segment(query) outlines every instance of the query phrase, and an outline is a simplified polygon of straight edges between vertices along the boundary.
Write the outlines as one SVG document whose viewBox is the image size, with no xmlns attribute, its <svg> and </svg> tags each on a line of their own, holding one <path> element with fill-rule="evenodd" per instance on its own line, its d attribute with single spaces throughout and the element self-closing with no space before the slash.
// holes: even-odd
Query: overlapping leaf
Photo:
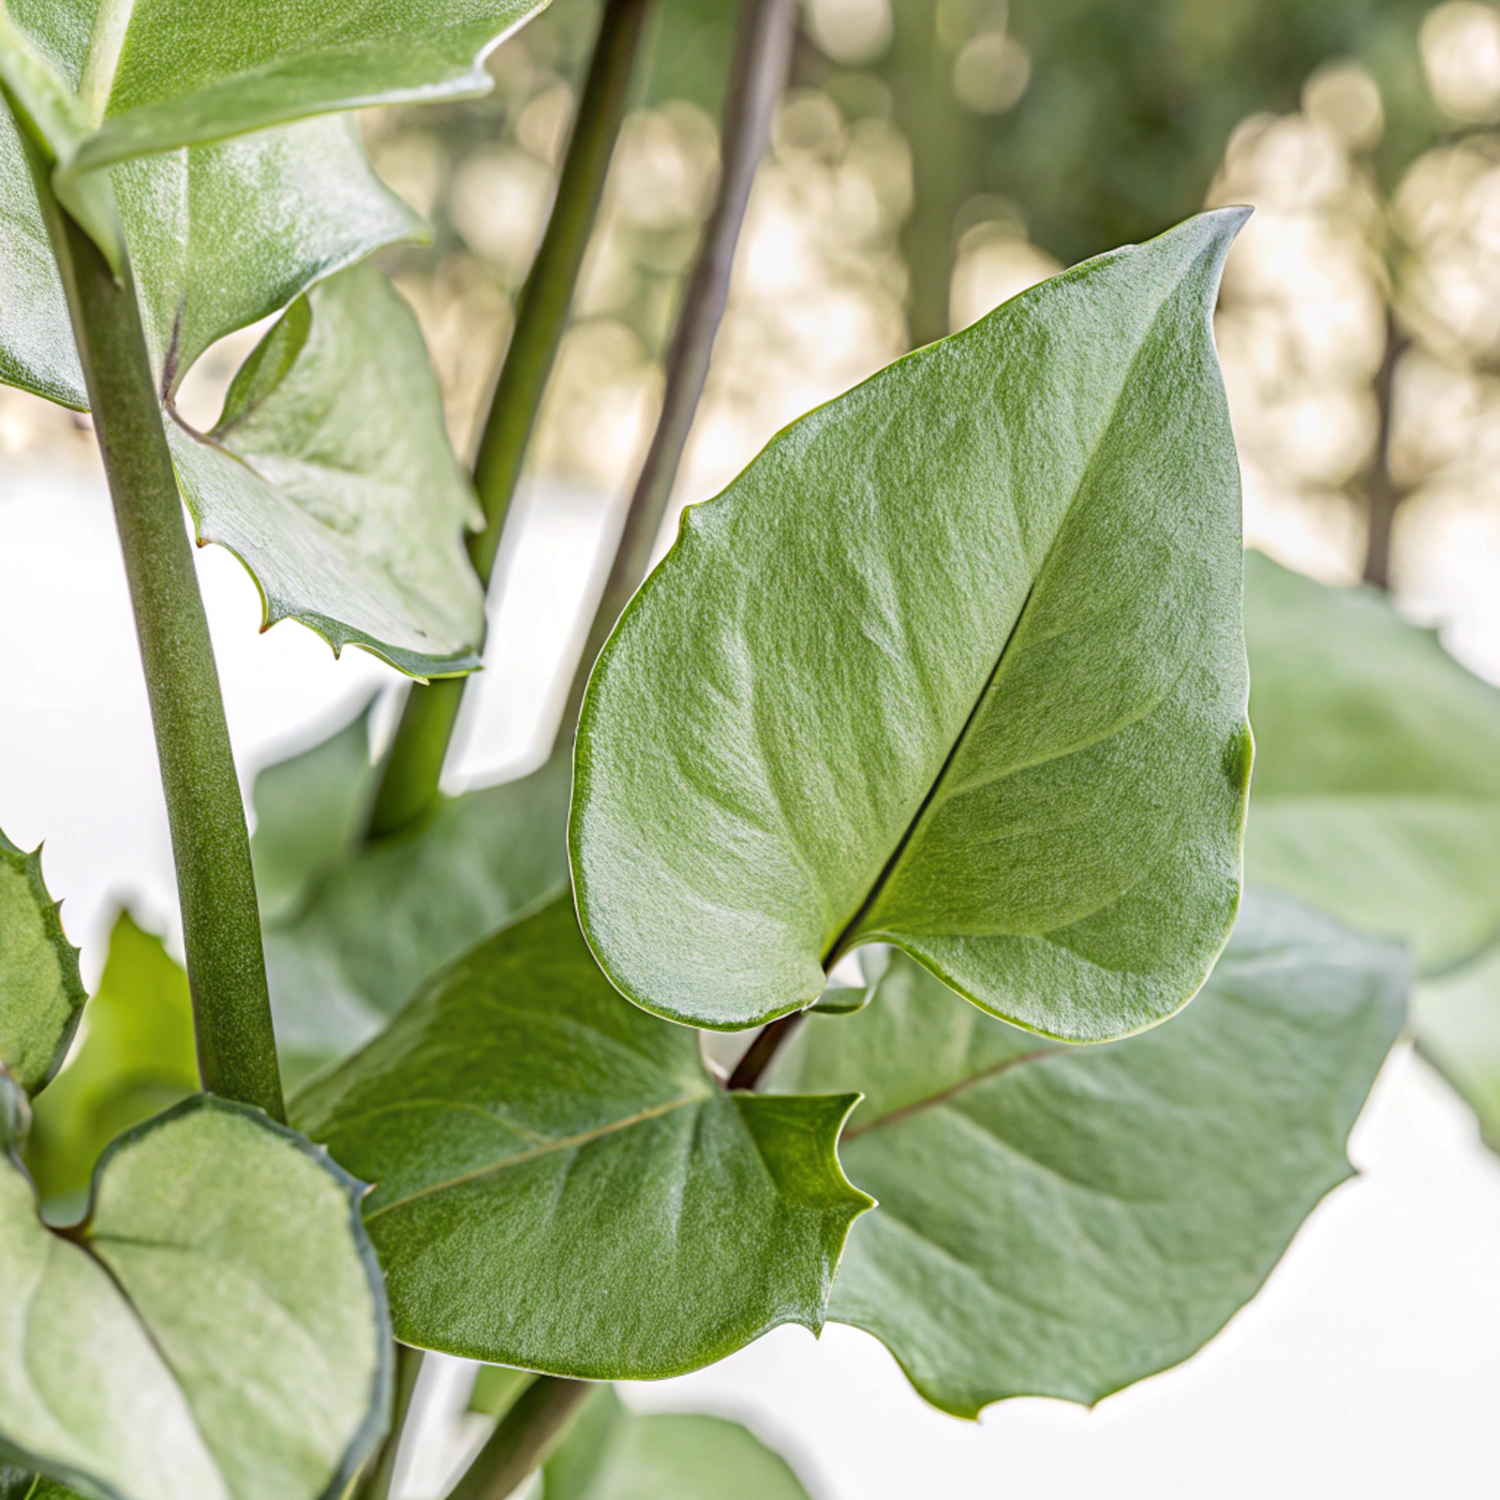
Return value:
<svg viewBox="0 0 1500 1500">
<path fill-rule="evenodd" d="M 1113 1045 L 1063 1048 L 978 1014 L 905 956 L 895 957 L 868 1009 L 851 1018 L 809 1018 L 778 1062 L 770 1086 L 801 1091 L 859 1087 L 868 1095 L 851 1120 L 841 1153 L 851 1177 L 880 1202 L 851 1232 L 829 1316 L 869 1330 L 889 1346 L 919 1391 L 941 1409 L 968 1417 L 1000 1398 L 1033 1393 L 1089 1402 L 1192 1355 L 1255 1293 L 1307 1214 L 1349 1172 L 1344 1141 L 1402 1021 L 1408 968 L 1400 949 L 1353 934 L 1285 897 L 1251 891 L 1229 946 L 1199 998 L 1173 1023 Z"/>
<path fill-rule="evenodd" d="M 41 1224 L 28 1180 L 10 1157 L 0 1153 L 0 1456 L 92 1493 L 132 1500 L 313 1500 L 337 1496 L 384 1426 L 389 1400 L 389 1332 L 379 1280 L 357 1217 L 358 1186 L 288 1131 L 247 1108 L 200 1096 L 122 1138 L 100 1164 L 87 1225 L 64 1238 Z"/>
<path fill-rule="evenodd" d="M 0 831 L 0 1064 L 28 1094 L 43 1087 L 63 1062 L 86 998 L 74 949 L 62 929 L 57 902 L 53 901 L 42 879 L 40 852 L 24 853 Z"/>
<path fill-rule="evenodd" d="M 622 1002 L 593 964 L 565 897 L 475 948 L 429 988 L 374 1042 L 309 1088 L 293 1106 L 299 1124 L 350 1169 L 375 1183 L 364 1217 L 386 1273 L 396 1331 L 402 1341 L 514 1366 L 581 1377 L 657 1378 L 708 1364 L 784 1321 L 818 1329 L 849 1223 L 870 1204 L 841 1172 L 834 1146 L 856 1094 L 779 1098 L 723 1093 L 701 1060 L 694 1033 L 659 1021 Z"/>
<path fill-rule="evenodd" d="M 592 1396 L 543 1472 L 542 1500 L 705 1500 L 807 1500 L 807 1493 L 786 1461 L 739 1424 L 710 1416 L 670 1414 L 639 1415 L 629 1410 L 610 1387 L 605 1387 Z"/>
<path fill-rule="evenodd" d="M 365 264 L 336 274 L 293 304 L 236 376 L 217 427 L 202 436 L 175 422 L 168 427 L 175 464 L 201 540 L 223 543 L 247 564 L 262 590 L 267 625 L 291 616 L 312 627 L 338 651 L 348 643 L 360 644 L 414 675 L 450 675 L 474 669 L 483 628 L 483 593 L 460 542 L 466 525 L 479 519 L 471 487 L 447 442 L 439 391 L 413 314 L 380 272 Z"/>
<path fill-rule="evenodd" d="M 675 548 L 633 601 L 596 666 L 580 722 L 571 834 L 573 869 L 585 934 L 612 980 L 640 1006 L 699 1026 L 743 1027 L 813 1004 L 831 960 L 870 940 L 898 944 L 983 1008 L 1050 1036 L 1093 1040 L 1136 1031 L 1177 1010 L 1202 983 L 1233 923 L 1250 752 L 1240 618 L 1238 472 L 1209 324 L 1221 263 L 1244 211 L 1208 213 L 1147 244 L 1106 254 L 1028 291 L 963 333 L 910 356 L 784 431 L 719 499 L 688 511 Z"/>
<path fill-rule="evenodd" d="M 1444 652 L 1435 634 L 1404 622 L 1385 598 L 1371 589 L 1329 589 L 1254 553 L 1247 554 L 1246 624 L 1253 678 L 1252 715 L 1259 750 L 1245 857 L 1250 878 L 1284 888 L 1360 927 L 1411 942 L 1425 971 L 1435 972 L 1463 963 L 1500 935 L 1500 692 L 1469 673 Z"/>
</svg>

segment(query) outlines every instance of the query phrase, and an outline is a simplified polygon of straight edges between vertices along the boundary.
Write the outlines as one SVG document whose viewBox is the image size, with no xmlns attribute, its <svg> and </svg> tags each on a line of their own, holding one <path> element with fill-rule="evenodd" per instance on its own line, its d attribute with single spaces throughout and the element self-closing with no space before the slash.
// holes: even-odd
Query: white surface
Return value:
<svg viewBox="0 0 1500 1500">
<path fill-rule="evenodd" d="M 1091 1412 L 1050 1401 L 1011 1401 L 969 1425 L 927 1409 L 872 1339 L 835 1326 L 818 1343 L 799 1330 L 781 1330 L 708 1372 L 629 1392 L 639 1404 L 739 1414 L 787 1448 L 822 1500 L 1155 1497 L 1327 1500 L 1345 1496 L 1490 1500 L 1500 1489 L 1500 1446 L 1492 1438 L 1500 1378 L 1500 1165 L 1480 1148 L 1471 1119 L 1426 1069 L 1404 1054 L 1393 1060 L 1357 1133 L 1354 1155 L 1365 1176 L 1341 1188 L 1313 1218 L 1259 1299 L 1191 1363 L 1112 1398 Z M 107 501 L 98 484 L 0 475 L 0 826 L 23 846 L 47 839 L 46 873 L 91 976 L 98 971 L 105 923 L 122 898 L 160 928 L 171 913 L 171 862 L 144 698 Z M 458 770 L 488 775 L 538 757 L 558 702 L 547 675 L 561 657 L 595 555 L 602 506 L 564 493 L 536 506 L 511 564 L 514 608 L 496 622 L 489 670 Z M 232 557 L 209 550 L 199 556 L 236 745 L 247 773 L 394 675 L 357 650 L 336 664 L 322 642 L 290 622 L 259 637 L 256 591 Z M 409 1467 L 417 1493 L 432 1493 L 444 1466 L 442 1430 Z M 431 1385 L 458 1397 L 464 1374 L 450 1364 Z"/>
</svg>

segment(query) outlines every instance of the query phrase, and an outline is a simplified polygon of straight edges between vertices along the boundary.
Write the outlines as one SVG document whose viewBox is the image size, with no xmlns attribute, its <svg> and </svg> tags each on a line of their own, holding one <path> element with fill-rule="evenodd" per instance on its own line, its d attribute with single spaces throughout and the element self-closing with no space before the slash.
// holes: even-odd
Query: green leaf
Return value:
<svg viewBox="0 0 1500 1500">
<path fill-rule="evenodd" d="M 1500 692 L 1467 672 L 1442 650 L 1435 633 L 1405 623 L 1382 595 L 1371 589 L 1330 589 L 1251 552 L 1246 559 L 1246 626 L 1253 676 L 1252 713 L 1257 743 L 1257 765 L 1245 856 L 1249 878 L 1288 890 L 1361 928 L 1412 943 L 1424 972 L 1439 972 L 1467 961 L 1500 933 Z"/>
<path fill-rule="evenodd" d="M 1483 1139 L 1492 1151 L 1500 1153 L 1500 944 L 1496 944 L 1466 969 L 1420 985 L 1413 999 L 1413 1019 L 1419 1050 L 1440 1072 L 1475 1112 Z"/>
<path fill-rule="evenodd" d="M 470 1411 L 498 1419 L 504 1416 L 522 1392 L 536 1377 L 529 1372 L 496 1365 L 485 1365 L 478 1371 L 468 1407 Z"/>
<path fill-rule="evenodd" d="M 1171 1024 L 1108 1046 L 1067 1049 L 978 1015 L 907 958 L 896 956 L 871 1006 L 852 1019 L 809 1019 L 779 1059 L 770 1086 L 801 1091 L 859 1087 L 867 1093 L 840 1150 L 850 1176 L 880 1201 L 851 1234 L 829 1315 L 875 1334 L 891 1349 L 922 1396 L 949 1413 L 972 1417 L 989 1402 L 1029 1393 L 1089 1402 L 1189 1357 L 1253 1296 L 1313 1206 L 1349 1174 L 1345 1139 L 1402 1021 L 1408 968 L 1400 950 L 1351 933 L 1287 898 L 1252 891 L 1226 952 L 1197 1001 Z"/>
<path fill-rule="evenodd" d="M 9 1073 L 29 1095 L 37 1093 L 54 1076 L 65 1057 L 86 998 L 78 966 L 78 952 L 68 941 L 59 918 L 59 903 L 52 900 L 42 878 L 40 849 L 27 855 L 0 832 L 0 1069 Z"/>
<path fill-rule="evenodd" d="M 299 1138 L 257 1112 L 203 1094 L 117 1141 L 98 1166 L 89 1220 L 65 1238 L 42 1225 L 25 1175 L 0 1157 L 0 1454 L 70 1485 L 121 1500 L 310 1500 L 336 1496 L 382 1432 L 389 1410 L 389 1329 L 380 1282 L 357 1216 L 360 1187 Z"/>
<path fill-rule="evenodd" d="M 38 1192 L 54 1217 L 63 1218 L 69 1207 L 80 1210 L 95 1162 L 108 1144 L 129 1129 L 200 1089 L 187 974 L 166 952 L 159 938 L 140 929 L 128 913 L 121 913 L 112 930 L 107 961 L 97 989 L 84 1011 L 84 1035 L 75 1053 L 51 1087 L 37 1101 L 24 1159 Z"/>
<path fill-rule="evenodd" d="M 267 626 L 290 616 L 314 629 L 338 651 L 354 642 L 417 677 L 455 675 L 477 668 L 484 623 L 482 591 L 461 543 L 466 524 L 479 520 L 472 489 L 447 440 L 438 386 L 412 312 L 380 272 L 365 264 L 330 277 L 284 315 L 236 377 L 218 426 L 203 436 L 174 421 L 168 429 L 179 477 L 201 541 L 225 544 L 246 563 L 262 591 Z"/>
<path fill-rule="evenodd" d="M 632 1413 L 608 1386 L 591 1397 L 558 1450 L 544 1467 L 543 1500 L 726 1500 L 808 1500 L 807 1493 L 787 1463 L 740 1424 L 709 1416 Z"/>
<path fill-rule="evenodd" d="M 370 754 L 369 727 L 372 699 L 345 725 L 312 747 L 265 768 L 256 777 L 253 794 L 255 828 L 251 842 L 257 889 L 263 919 L 270 923 L 296 915 L 305 905 L 310 893 L 324 877 L 354 856 L 376 781 Z"/>
<path fill-rule="evenodd" d="M 703 1027 L 743 1028 L 813 1004 L 838 956 L 871 940 L 899 945 L 981 1007 L 1041 1033 L 1086 1041 L 1134 1032 L 1175 1012 L 1202 984 L 1234 921 L 1250 749 L 1240 622 L 1239 474 L 1209 326 L 1222 261 L 1246 210 L 1223 210 L 1077 267 L 1024 293 L 965 332 L 909 356 L 782 432 L 720 498 L 686 512 L 677 544 L 629 606 L 594 670 L 578 733 L 570 846 L 584 933 L 614 983 L 641 1007 Z"/>
<path fill-rule="evenodd" d="M 0 1500 L 79 1500 L 75 1492 L 40 1476 L 6 1466 L 0 1466 Z"/>
<path fill-rule="evenodd" d="M 302 1128 L 375 1186 L 364 1219 L 385 1270 L 397 1335 L 403 1342 L 512 1366 L 587 1378 L 658 1378 L 710 1364 L 782 1322 L 818 1329 L 849 1223 L 870 1204 L 840 1171 L 835 1148 L 839 1129 L 858 1095 L 775 1099 L 722 1092 L 703 1063 L 693 1031 L 661 1023 L 623 1002 L 593 965 L 566 897 L 476 947 L 442 976 L 365 1049 L 309 1088 L 293 1107 Z"/>
<path fill-rule="evenodd" d="M 267 924 L 265 939 L 273 1007 L 291 1089 L 313 1071 L 371 1038 L 436 971 L 488 935 L 567 887 L 565 824 L 571 772 L 567 757 L 560 755 L 529 776 L 443 800 L 421 827 L 364 849 L 329 876 L 295 917 Z"/>
</svg>

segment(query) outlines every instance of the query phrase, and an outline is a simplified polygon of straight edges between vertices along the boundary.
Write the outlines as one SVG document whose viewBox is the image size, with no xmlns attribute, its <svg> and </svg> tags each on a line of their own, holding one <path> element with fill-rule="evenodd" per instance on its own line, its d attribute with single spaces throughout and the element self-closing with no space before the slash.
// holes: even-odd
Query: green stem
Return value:
<svg viewBox="0 0 1500 1500">
<path fill-rule="evenodd" d="M 355 1491 L 356 1500 L 388 1500 L 395 1468 L 423 1358 L 421 1350 L 397 1342 L 394 1398 L 391 1427 L 366 1478 L 361 1481 Z"/>
<path fill-rule="evenodd" d="M 1392 532 L 1395 515 L 1404 498 L 1404 492 L 1395 480 L 1390 467 L 1392 433 L 1394 418 L 1394 380 L 1396 369 L 1410 342 L 1399 328 L 1393 309 L 1388 305 L 1385 349 L 1374 384 L 1378 413 L 1378 431 L 1367 483 L 1368 533 L 1362 580 L 1383 589 L 1390 588 Z"/>
<path fill-rule="evenodd" d="M 754 176 L 769 139 L 771 117 L 787 77 L 795 29 L 795 0 L 741 0 L 738 30 L 724 112 L 721 177 L 716 201 L 707 223 L 666 364 L 667 377 L 661 414 L 629 506 L 614 559 L 573 679 L 557 737 L 561 745 L 571 736 L 593 663 L 618 618 L 647 571 L 710 366 L 713 347 L 725 307 L 732 264 Z"/>
<path fill-rule="evenodd" d="M 595 1388 L 591 1382 L 541 1375 L 521 1394 L 452 1491 L 447 1500 L 506 1500 L 530 1473 L 543 1464 L 557 1446 L 581 1403 Z"/>
<path fill-rule="evenodd" d="M 260 1107 L 276 1120 L 285 1120 L 244 807 L 232 753 L 212 646 L 128 263 L 117 280 L 96 244 L 52 198 L 45 165 L 37 163 L 34 171 L 66 291 L 117 524 L 144 669 L 174 852 L 201 1081 L 210 1092 Z"/>
<path fill-rule="evenodd" d="M 485 516 L 485 527 L 469 539 L 469 555 L 482 582 L 488 586 L 545 389 L 564 331 L 629 95 L 630 81 L 651 0 L 607 0 L 558 186 L 556 201 L 532 269 L 518 297 L 515 326 L 491 402 L 475 462 L 474 477 Z M 393 833 L 420 818 L 436 801 L 440 776 L 464 692 L 463 678 L 411 688 L 373 807 L 369 827 L 371 838 Z"/>
</svg>

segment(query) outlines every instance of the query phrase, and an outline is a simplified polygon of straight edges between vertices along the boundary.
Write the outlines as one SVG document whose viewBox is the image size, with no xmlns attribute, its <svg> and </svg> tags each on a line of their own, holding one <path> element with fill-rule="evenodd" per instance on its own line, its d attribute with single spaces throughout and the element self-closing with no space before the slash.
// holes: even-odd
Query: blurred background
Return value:
<svg viewBox="0 0 1500 1500">
<path fill-rule="evenodd" d="M 1465 0 L 808 0 L 804 0 L 791 78 L 752 197 L 715 358 L 674 497 L 679 505 L 710 497 L 783 425 L 911 348 L 962 326 L 1063 265 L 1155 233 L 1206 204 L 1251 203 L 1258 210 L 1230 257 L 1216 327 L 1244 473 L 1246 541 L 1327 582 L 1379 581 L 1470 668 L 1500 683 L 1500 8 Z M 968 1425 L 927 1409 L 868 1337 L 832 1327 L 821 1343 L 785 1328 L 712 1371 L 630 1394 L 643 1405 L 733 1413 L 785 1447 L 815 1493 L 830 1500 L 917 1496 L 1475 1496 L 1500 1492 L 1500 1447 L 1491 1438 L 1500 1334 L 1500 1164 L 1481 1149 L 1471 1115 L 1404 1048 L 1393 1058 L 1354 1140 L 1362 1175 L 1318 1211 L 1261 1297 L 1195 1360 L 1086 1411 L 1050 1401 L 1010 1401 Z M 717 121 L 734 20 L 723 0 L 659 0 L 650 60 L 626 124 L 506 549 L 484 680 L 467 698 L 455 786 L 527 770 L 546 754 L 619 518 L 660 404 L 661 360 L 718 174 Z M 171 864 L 144 698 L 106 495 L 86 420 L 0 388 L 0 633 L 9 645 L 0 691 L 7 833 L 28 848 L 48 834 L 47 874 L 95 980 L 111 916 L 123 902 L 173 942 Z M 432 245 L 387 252 L 384 263 L 417 312 L 442 382 L 455 446 L 467 455 L 548 209 L 596 19 L 595 0 L 560 0 L 490 57 L 495 91 L 473 103 L 369 112 L 361 123 L 378 171 L 433 224 Z M 339 662 L 294 623 L 259 638 L 256 590 L 229 555 L 200 554 L 242 776 L 313 738 L 392 672 L 356 652 Z M 431 1420 L 405 1471 L 405 1494 L 431 1496 L 476 1430 L 461 1414 L 471 1368 L 432 1359 L 424 1376 Z M 206 426 L 258 328 L 228 338 L 195 369 L 181 404 Z"/>
</svg>

